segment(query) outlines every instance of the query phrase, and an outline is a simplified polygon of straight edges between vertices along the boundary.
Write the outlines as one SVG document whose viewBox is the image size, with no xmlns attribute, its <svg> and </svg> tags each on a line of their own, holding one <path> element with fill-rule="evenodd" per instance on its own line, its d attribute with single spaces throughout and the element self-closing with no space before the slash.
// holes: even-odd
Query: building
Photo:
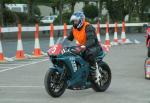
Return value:
<svg viewBox="0 0 150 103">
<path fill-rule="evenodd" d="M 28 11 L 28 9 L 27 4 L 6 4 L 6 7 L 10 10 L 17 12 L 23 12 L 27 13 Z"/>
</svg>

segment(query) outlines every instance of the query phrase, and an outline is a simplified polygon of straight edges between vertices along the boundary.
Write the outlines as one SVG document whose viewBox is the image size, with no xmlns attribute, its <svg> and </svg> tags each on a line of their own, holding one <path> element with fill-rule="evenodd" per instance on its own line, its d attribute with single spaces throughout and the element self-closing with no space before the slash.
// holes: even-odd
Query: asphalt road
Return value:
<svg viewBox="0 0 150 103">
<path fill-rule="evenodd" d="M 106 56 L 104 60 L 108 63 L 112 71 L 112 82 L 110 86 L 106 92 L 101 93 L 97 93 L 90 89 L 80 91 L 76 91 L 66 90 L 66 92 L 59 98 L 53 98 L 49 96 L 46 92 L 44 88 L 44 77 L 46 72 L 51 64 L 46 56 L 40 59 L 34 59 L 22 61 L 15 61 L 10 63 L 10 62 L 6 64 L 0 64 L 0 103 L 150 103 L 150 82 L 149 80 L 145 80 L 144 75 L 144 62 L 146 58 L 146 53 L 147 49 L 146 49 L 144 41 L 144 37 L 140 35 L 141 36 L 134 36 L 136 37 L 143 41 L 141 44 L 133 44 L 125 45 L 113 46 L 110 51 Z M 134 38 L 133 36 L 130 37 Z"/>
</svg>

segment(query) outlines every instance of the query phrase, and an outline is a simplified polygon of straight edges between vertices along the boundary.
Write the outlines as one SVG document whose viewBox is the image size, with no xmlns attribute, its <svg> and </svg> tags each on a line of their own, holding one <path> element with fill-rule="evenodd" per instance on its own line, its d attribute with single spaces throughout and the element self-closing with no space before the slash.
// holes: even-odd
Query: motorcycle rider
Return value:
<svg viewBox="0 0 150 103">
<path fill-rule="evenodd" d="M 64 41 L 63 44 L 66 40 L 66 39 L 70 41 L 74 41 L 72 40 L 75 39 L 79 45 L 82 45 L 79 51 L 79 52 L 82 51 L 82 55 L 83 59 L 89 63 L 91 67 L 91 71 L 92 70 L 91 74 L 93 78 L 93 79 L 97 79 L 95 78 L 96 74 L 96 59 L 97 57 L 100 62 L 102 60 L 105 54 L 104 53 L 101 46 L 100 45 L 97 38 L 95 29 L 90 23 L 85 21 L 85 16 L 83 12 L 78 11 L 74 13 L 73 14 L 70 19 L 70 20 L 73 24 L 73 26 L 70 33 Z"/>
</svg>

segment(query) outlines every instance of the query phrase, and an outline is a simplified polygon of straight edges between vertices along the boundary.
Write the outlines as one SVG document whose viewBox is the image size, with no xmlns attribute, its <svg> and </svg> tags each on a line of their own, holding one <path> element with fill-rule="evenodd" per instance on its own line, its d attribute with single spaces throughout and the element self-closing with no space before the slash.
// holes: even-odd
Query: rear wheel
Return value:
<svg viewBox="0 0 150 103">
<path fill-rule="evenodd" d="M 105 62 L 102 62 L 97 65 L 99 66 L 98 71 L 100 72 L 101 76 L 98 81 L 94 82 L 96 81 L 92 81 L 92 86 L 93 90 L 95 90 L 97 92 L 104 92 L 106 89 L 107 91 L 107 89 L 109 86 L 111 82 L 111 71 L 109 67 Z"/>
<path fill-rule="evenodd" d="M 47 93 L 53 97 L 59 97 L 65 92 L 67 85 L 66 81 L 62 78 L 61 77 L 61 73 L 60 75 L 57 71 L 53 70 L 48 70 L 45 76 L 44 85 L 45 83 L 45 88 L 47 92 Z"/>
</svg>

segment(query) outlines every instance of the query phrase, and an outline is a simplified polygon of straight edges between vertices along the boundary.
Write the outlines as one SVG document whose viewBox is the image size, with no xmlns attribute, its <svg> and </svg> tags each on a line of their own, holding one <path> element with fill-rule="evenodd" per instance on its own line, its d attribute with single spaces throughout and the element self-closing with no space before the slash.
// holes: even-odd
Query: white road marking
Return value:
<svg viewBox="0 0 150 103">
<path fill-rule="evenodd" d="M 34 62 L 27 64 L 22 65 L 11 68 L 5 69 L 4 70 L 0 70 L 0 73 L 11 70 L 19 68 L 26 66 L 27 66 L 35 64 L 49 60 L 50 59 L 44 59 L 46 60 L 37 61 L 39 62 Z"/>
<path fill-rule="evenodd" d="M 11 68 L 9 67 L 0 67 L 0 69 L 5 68 Z"/>
<path fill-rule="evenodd" d="M 27 64 L 32 62 L 25 62 L 27 63 L 23 62 L 25 63 L 16 63 L 13 65 L 22 65 Z M 10 64 L 6 65 L 9 66 L 9 65 Z"/>
<path fill-rule="evenodd" d="M 5 66 L 12 65 L 21 65 L 19 64 L 0 64 L 0 66 L 4 66 L 7 65 Z"/>
<path fill-rule="evenodd" d="M 44 88 L 44 86 L 34 86 L 30 85 L 32 86 L 28 85 L 24 85 L 26 86 L 22 85 L 14 85 L 10 86 L 6 85 L 1 85 L 0 88 Z"/>
<path fill-rule="evenodd" d="M 64 40 L 60 37 L 59 37 L 56 43 L 57 45 L 59 43 L 61 39 Z"/>
</svg>

